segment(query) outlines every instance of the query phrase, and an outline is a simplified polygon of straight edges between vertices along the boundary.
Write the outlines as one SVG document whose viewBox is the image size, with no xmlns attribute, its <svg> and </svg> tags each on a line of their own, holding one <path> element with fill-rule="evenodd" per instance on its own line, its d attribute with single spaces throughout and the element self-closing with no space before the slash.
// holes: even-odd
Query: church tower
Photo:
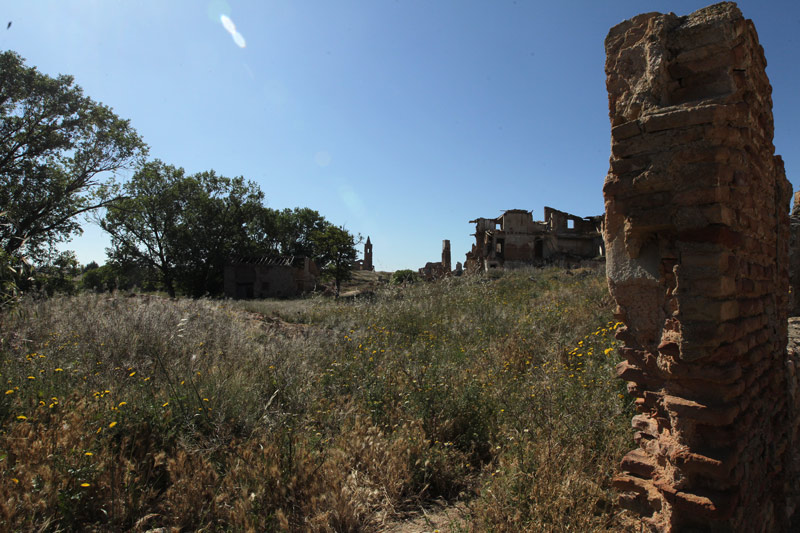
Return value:
<svg viewBox="0 0 800 533">
<path fill-rule="evenodd" d="M 364 248 L 363 270 L 374 271 L 373 260 L 373 247 L 369 237 L 368 235 Z"/>
</svg>

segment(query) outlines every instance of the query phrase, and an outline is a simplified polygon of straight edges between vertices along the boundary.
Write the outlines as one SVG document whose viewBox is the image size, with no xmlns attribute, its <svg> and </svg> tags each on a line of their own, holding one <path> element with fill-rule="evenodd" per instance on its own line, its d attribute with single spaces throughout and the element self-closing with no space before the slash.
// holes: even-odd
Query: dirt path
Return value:
<svg viewBox="0 0 800 533">
<path fill-rule="evenodd" d="M 385 533 L 466 533 L 472 530 L 469 525 L 469 511 L 465 503 L 457 503 L 453 505 L 448 505 L 443 502 L 439 505 L 431 508 L 423 509 L 406 519 L 397 521 L 388 524 L 380 530 Z"/>
</svg>

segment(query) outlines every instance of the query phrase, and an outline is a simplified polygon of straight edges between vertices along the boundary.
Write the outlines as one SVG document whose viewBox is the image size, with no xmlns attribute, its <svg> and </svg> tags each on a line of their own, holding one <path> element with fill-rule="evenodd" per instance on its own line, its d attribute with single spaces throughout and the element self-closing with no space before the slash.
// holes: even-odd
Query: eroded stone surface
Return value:
<svg viewBox="0 0 800 533">
<path fill-rule="evenodd" d="M 774 155 L 771 89 L 765 71 L 766 61 L 753 26 L 733 3 L 720 3 L 683 17 L 653 13 L 639 15 L 612 28 L 606 40 L 606 67 L 612 138 L 610 168 L 604 187 L 606 214 L 604 233 L 609 287 L 617 303 L 617 317 L 627 325 L 618 333 L 625 346 L 617 374 L 628 382 L 639 412 L 633 421 L 638 448 L 624 458 L 617 481 L 622 503 L 640 513 L 646 526 L 655 531 L 787 531 L 797 500 L 797 470 L 793 451 L 798 439 L 798 406 L 793 356 L 787 356 L 789 201 L 791 192 L 780 157 Z"/>
</svg>

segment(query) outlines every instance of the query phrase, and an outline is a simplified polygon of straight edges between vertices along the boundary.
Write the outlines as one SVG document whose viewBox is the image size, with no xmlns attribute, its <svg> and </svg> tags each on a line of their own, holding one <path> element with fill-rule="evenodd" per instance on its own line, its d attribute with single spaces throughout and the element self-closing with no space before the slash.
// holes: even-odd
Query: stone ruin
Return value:
<svg viewBox="0 0 800 533">
<path fill-rule="evenodd" d="M 429 262 L 423 267 L 417 270 L 419 274 L 425 281 L 434 281 L 454 274 L 451 268 L 451 249 L 450 240 L 442 240 L 442 258 L 440 262 Z M 462 270 L 457 267 L 455 274 L 460 275 Z"/>
<path fill-rule="evenodd" d="M 633 419 L 637 448 L 626 455 L 615 482 L 622 504 L 639 514 L 647 531 L 796 531 L 800 486 L 798 460 L 800 398 L 797 394 L 796 355 L 787 351 L 789 204 L 791 192 L 780 157 L 774 155 L 771 88 L 765 72 L 766 62 L 753 25 L 733 3 L 720 3 L 684 16 L 654 13 L 639 15 L 612 28 L 606 40 L 606 67 L 612 138 L 610 169 L 604 185 L 606 216 L 604 232 L 609 289 L 617 304 L 617 318 L 626 325 L 618 331 L 625 361 L 618 366 L 618 375 L 627 381 L 638 412 Z"/>
<path fill-rule="evenodd" d="M 800 191 L 796 191 L 794 195 L 793 205 L 790 217 L 789 258 L 790 292 L 790 312 L 791 316 L 800 316 Z"/>
<path fill-rule="evenodd" d="M 602 235 L 602 216 L 582 217 L 544 206 L 544 221 L 534 221 L 531 212 L 523 209 L 506 210 L 498 219 L 478 218 L 469 222 L 475 224 L 475 242 L 467 253 L 464 268 L 467 273 L 485 272 L 494 269 L 515 268 L 534 265 L 538 266 L 555 263 L 576 264 L 583 260 L 601 257 L 605 253 Z"/>
</svg>

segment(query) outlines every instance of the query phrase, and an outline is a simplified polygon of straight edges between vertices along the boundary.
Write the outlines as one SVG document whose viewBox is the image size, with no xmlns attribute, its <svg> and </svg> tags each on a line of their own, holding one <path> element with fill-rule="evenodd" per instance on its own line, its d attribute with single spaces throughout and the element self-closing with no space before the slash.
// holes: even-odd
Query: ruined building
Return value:
<svg viewBox="0 0 800 533">
<path fill-rule="evenodd" d="M 628 382 L 638 413 L 633 419 L 637 448 L 624 456 L 616 483 L 622 503 L 640 515 L 646 530 L 668 532 L 699 531 L 764 532 L 798 531 L 796 512 L 800 502 L 798 358 L 787 350 L 789 203 L 791 192 L 780 157 L 774 155 L 771 88 L 765 72 L 766 61 L 754 27 L 733 3 L 719 3 L 686 16 L 654 13 L 639 15 L 612 28 L 605 42 L 612 143 L 610 168 L 604 187 L 608 286 L 617 305 L 616 317 L 626 325 L 618 331 L 625 361 L 618 366 L 618 375 Z"/>
<path fill-rule="evenodd" d="M 231 259 L 224 269 L 224 293 L 227 298 L 241 299 L 278 297 L 282 298 L 295 296 L 315 289 L 320 272 L 318 268 L 312 260 L 306 257 L 263 256 L 254 258 L 242 257 L 236 257 Z"/>
<path fill-rule="evenodd" d="M 443 240 L 442 249 L 442 258 L 440 262 L 429 262 L 423 267 L 418 270 L 421 277 L 426 280 L 431 281 L 442 278 L 451 274 L 451 257 L 450 240 Z"/>
<path fill-rule="evenodd" d="M 467 272 L 476 272 L 499 268 L 511 268 L 528 265 L 537 265 L 558 260 L 571 260 L 590 259 L 604 254 L 604 246 L 601 233 L 602 227 L 602 216 L 582 218 L 545 206 L 544 211 L 545 222 L 534 221 L 530 211 L 515 209 L 506 211 L 496 219 L 480 218 L 469 222 L 476 224 L 475 238 L 476 242 L 466 256 L 464 267 Z"/>
<path fill-rule="evenodd" d="M 373 258 L 373 247 L 369 236 L 368 236 L 364 246 L 364 256 L 362 260 L 358 260 L 353 263 L 352 269 L 358 271 L 374 271 Z"/>
</svg>

